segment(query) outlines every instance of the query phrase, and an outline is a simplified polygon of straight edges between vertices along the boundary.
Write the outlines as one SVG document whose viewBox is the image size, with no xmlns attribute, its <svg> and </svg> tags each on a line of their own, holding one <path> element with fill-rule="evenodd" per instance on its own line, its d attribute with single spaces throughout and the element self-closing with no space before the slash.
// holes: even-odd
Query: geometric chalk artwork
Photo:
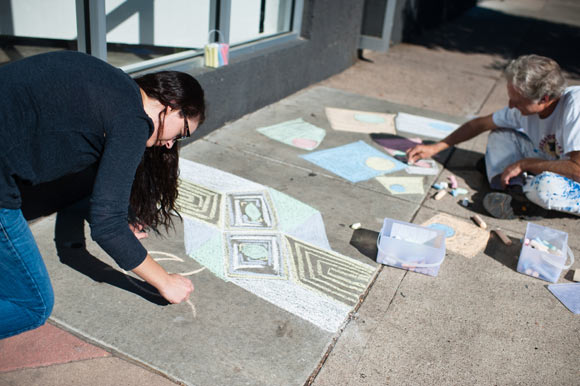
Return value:
<svg viewBox="0 0 580 386">
<path fill-rule="evenodd" d="M 424 194 L 423 177 L 390 177 L 380 176 L 376 177 L 377 181 L 383 185 L 390 193 L 394 195 L 407 194 Z"/>
<path fill-rule="evenodd" d="M 436 175 L 440 172 L 436 162 L 432 160 L 420 160 L 407 167 L 406 166 L 405 170 L 408 174 L 431 175 Z"/>
<path fill-rule="evenodd" d="M 489 232 L 471 223 L 459 219 L 443 213 L 439 213 L 422 224 L 424 226 L 436 229 L 440 229 L 446 231 L 446 238 L 445 243 L 448 250 L 466 257 L 471 258 L 483 251 L 488 242 L 489 236 Z"/>
<path fill-rule="evenodd" d="M 383 147 L 387 152 L 389 154 L 393 156 L 404 155 L 407 150 L 417 145 L 422 143 L 422 140 L 418 137 L 411 138 L 397 137 L 391 138 L 374 138 L 374 141 Z"/>
<path fill-rule="evenodd" d="M 178 196 L 176 204 L 179 212 L 182 214 L 197 218 L 217 225 L 220 218 L 220 206 L 222 198 L 220 194 L 188 182 L 189 181 L 180 180 L 179 190 L 181 194 Z M 189 197 L 190 199 L 186 201 L 181 198 L 185 196 Z"/>
<path fill-rule="evenodd" d="M 375 133 L 382 133 L 395 134 L 395 127 L 394 120 L 395 114 L 379 113 L 345 109 L 326 107 L 325 112 L 329 122 L 332 128 L 337 131 L 345 131 L 368 134 Z"/>
<path fill-rule="evenodd" d="M 300 157 L 334 173 L 354 183 L 370 179 L 385 174 L 395 172 L 404 168 L 406 165 L 399 161 L 379 151 L 362 141 L 358 141 L 353 143 L 312 153 L 301 155 Z"/>
<path fill-rule="evenodd" d="M 344 322 L 376 273 L 377 268 L 332 251 L 328 242 L 321 214 L 313 208 L 281 192 L 228 173 L 181 158 L 178 209 L 184 224 L 184 241 L 186 253 L 219 278 L 232 283 L 271 303 L 327 331 L 336 332 Z"/>
<path fill-rule="evenodd" d="M 427 137 L 440 139 L 444 138 L 460 126 L 459 125 L 451 123 L 419 116 L 403 113 L 398 113 L 395 119 L 397 133 L 402 132 L 410 133 Z"/>
<path fill-rule="evenodd" d="M 325 130 L 305 121 L 300 118 L 293 120 L 284 122 L 274 125 L 266 127 L 258 128 L 257 131 L 266 136 L 277 141 L 284 143 L 291 146 L 306 150 L 313 150 L 321 143 L 325 136 L 326 132 Z"/>
</svg>

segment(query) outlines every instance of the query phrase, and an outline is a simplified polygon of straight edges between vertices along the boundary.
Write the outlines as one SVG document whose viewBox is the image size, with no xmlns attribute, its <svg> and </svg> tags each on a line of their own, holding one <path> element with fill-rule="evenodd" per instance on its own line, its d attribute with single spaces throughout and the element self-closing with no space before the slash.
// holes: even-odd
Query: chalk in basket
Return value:
<svg viewBox="0 0 580 386">
<path fill-rule="evenodd" d="M 210 43 L 206 44 L 204 48 L 204 52 L 205 66 L 215 68 L 227 65 L 229 58 L 229 44 L 222 42 L 218 42 L 216 43 Z M 223 39 L 219 30 L 213 30 L 208 33 L 211 41 L 211 34 L 214 33 L 218 34 L 220 40 L 224 40 Z"/>
<path fill-rule="evenodd" d="M 385 218 L 381 231 L 377 240 L 378 253 L 377 258 L 377 262 L 383 264 L 416 272 L 432 276 L 437 276 L 441 264 L 445 257 L 445 231 L 440 229 L 435 229 L 396 220 Z"/>
<path fill-rule="evenodd" d="M 565 232 L 542 226 L 532 223 L 528 223 L 524 239 L 517 266 L 517 271 L 524 274 L 553 283 L 557 282 L 561 274 L 562 270 L 567 269 L 574 263 L 574 256 L 567 243 L 568 238 L 568 234 Z M 569 255 L 570 262 L 567 266 L 565 263 Z"/>
</svg>

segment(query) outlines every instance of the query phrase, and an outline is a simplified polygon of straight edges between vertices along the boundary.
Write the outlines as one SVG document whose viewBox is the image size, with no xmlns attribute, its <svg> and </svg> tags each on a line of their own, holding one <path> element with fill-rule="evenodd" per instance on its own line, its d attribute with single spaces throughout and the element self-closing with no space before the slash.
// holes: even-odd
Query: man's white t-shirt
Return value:
<svg viewBox="0 0 580 386">
<path fill-rule="evenodd" d="M 494 113 L 492 118 L 495 124 L 499 127 L 516 129 L 525 133 L 538 151 L 538 155 L 547 160 L 568 159 L 567 154 L 573 151 L 580 151 L 580 85 L 566 88 L 555 109 L 547 118 L 542 119 L 536 114 L 528 116 L 523 116 L 518 109 L 506 107 Z"/>
</svg>

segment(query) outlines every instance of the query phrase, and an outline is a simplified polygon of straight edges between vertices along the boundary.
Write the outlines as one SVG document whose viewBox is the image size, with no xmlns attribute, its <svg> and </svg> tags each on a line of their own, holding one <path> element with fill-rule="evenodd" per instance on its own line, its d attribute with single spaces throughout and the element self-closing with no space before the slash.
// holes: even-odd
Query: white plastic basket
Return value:
<svg viewBox="0 0 580 386">
<path fill-rule="evenodd" d="M 429 228 L 418 225 L 387 218 L 385 218 L 381 231 L 377 240 L 378 253 L 377 256 L 377 262 L 383 264 L 432 276 L 437 276 L 440 267 L 445 257 L 445 232 L 442 230 Z"/>
<path fill-rule="evenodd" d="M 528 223 L 524 240 L 520 254 L 517 267 L 517 271 L 530 276 L 553 283 L 557 282 L 563 270 L 570 268 L 574 261 L 574 257 L 573 253 L 567 244 L 568 234 L 565 232 L 531 223 Z M 568 256 L 571 263 L 565 265 Z M 536 248 L 538 244 L 542 248 Z"/>
</svg>

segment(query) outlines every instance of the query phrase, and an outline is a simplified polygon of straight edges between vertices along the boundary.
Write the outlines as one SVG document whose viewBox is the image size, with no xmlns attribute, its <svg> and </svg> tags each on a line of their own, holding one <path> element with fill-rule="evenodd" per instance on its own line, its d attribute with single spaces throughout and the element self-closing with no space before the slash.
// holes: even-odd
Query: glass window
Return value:
<svg viewBox="0 0 580 386">
<path fill-rule="evenodd" d="M 51 1 L 39 0 L 13 1 L 0 1 L 0 64 L 41 53 L 51 51 L 67 49 L 76 50 L 77 29 L 75 0 L 55 0 Z"/>
<path fill-rule="evenodd" d="M 231 0 L 230 31 L 230 44 L 233 45 L 264 38 L 290 31 L 291 27 L 291 20 L 293 0 Z"/>
<path fill-rule="evenodd" d="M 210 5 L 210 0 L 106 0 L 105 4 L 107 37 L 107 61 L 115 66 L 121 66 L 193 49 L 201 49 L 208 40 Z"/>
</svg>

